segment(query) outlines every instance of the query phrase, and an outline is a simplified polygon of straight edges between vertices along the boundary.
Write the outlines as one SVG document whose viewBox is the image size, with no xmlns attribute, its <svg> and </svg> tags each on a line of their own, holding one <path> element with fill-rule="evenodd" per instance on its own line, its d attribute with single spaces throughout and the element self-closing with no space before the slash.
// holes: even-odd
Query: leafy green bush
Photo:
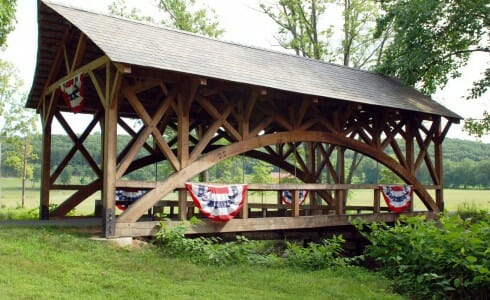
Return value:
<svg viewBox="0 0 490 300">
<path fill-rule="evenodd" d="M 235 242 L 222 243 L 220 238 L 213 237 L 207 238 L 203 237 L 193 238 L 185 238 L 185 232 L 188 225 L 183 224 L 169 228 L 162 221 L 161 228 L 157 233 L 155 237 L 155 243 L 163 249 L 167 255 L 178 257 L 188 257 L 191 261 L 208 265 L 229 265 L 243 263 L 254 265 L 265 265 L 270 266 L 280 264 L 279 259 L 271 253 L 272 251 L 263 249 L 258 241 L 252 241 L 238 235 Z"/>
<path fill-rule="evenodd" d="M 301 269 L 310 270 L 315 270 L 337 266 L 346 266 L 346 260 L 340 257 L 343 251 L 342 244 L 346 241 L 340 236 L 333 236 L 333 238 L 329 240 L 323 240 L 321 244 L 309 243 L 307 247 L 300 246 L 294 243 L 288 242 L 285 256 L 287 260 L 287 264 Z"/>
<path fill-rule="evenodd" d="M 208 238 L 200 237 L 191 239 L 185 237 L 185 232 L 188 225 L 183 224 L 169 228 L 162 221 L 161 228 L 157 233 L 155 237 L 155 243 L 163 249 L 167 255 L 178 257 L 186 257 L 196 263 L 202 263 L 208 265 L 216 265 L 220 266 L 238 264 L 259 265 L 277 267 L 285 265 L 305 270 L 315 270 L 338 266 L 346 266 L 350 259 L 341 257 L 343 250 L 342 246 L 344 239 L 340 236 L 335 236 L 329 240 L 325 240 L 320 244 L 311 243 L 306 247 L 300 246 L 294 243 L 286 242 L 287 248 L 281 253 L 277 253 L 275 247 L 269 245 L 264 248 L 265 243 L 260 241 L 253 241 L 241 236 L 236 236 L 236 241 L 223 243 L 221 239 L 214 237 Z"/>
<path fill-rule="evenodd" d="M 444 216 L 438 221 L 428 221 L 420 217 L 406 218 L 391 227 L 381 223 L 369 224 L 363 234 L 371 243 L 366 249 L 365 255 L 378 263 L 381 271 L 388 277 L 394 280 L 396 289 L 400 292 L 416 299 L 488 299 L 490 295 L 490 226 L 486 221 L 472 222 L 463 220 L 458 215 Z M 356 224 L 360 229 L 363 224 Z"/>
</svg>

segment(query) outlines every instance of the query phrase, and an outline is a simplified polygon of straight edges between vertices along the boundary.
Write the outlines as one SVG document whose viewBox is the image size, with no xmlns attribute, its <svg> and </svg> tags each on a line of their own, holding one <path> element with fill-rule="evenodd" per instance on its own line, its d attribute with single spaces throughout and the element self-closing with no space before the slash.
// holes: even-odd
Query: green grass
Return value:
<svg viewBox="0 0 490 300">
<path fill-rule="evenodd" d="M 90 240 L 87 234 L 68 229 L 32 228 L 6 228 L 0 231 L 0 293 L 2 299 L 404 299 L 387 291 L 389 282 L 378 274 L 356 267 L 342 269 L 305 272 L 290 268 L 267 268 L 236 265 L 227 267 L 218 267 L 198 265 L 193 264 L 184 259 L 166 258 L 159 249 L 150 246 L 133 249 L 115 247 L 103 242 Z"/>
</svg>

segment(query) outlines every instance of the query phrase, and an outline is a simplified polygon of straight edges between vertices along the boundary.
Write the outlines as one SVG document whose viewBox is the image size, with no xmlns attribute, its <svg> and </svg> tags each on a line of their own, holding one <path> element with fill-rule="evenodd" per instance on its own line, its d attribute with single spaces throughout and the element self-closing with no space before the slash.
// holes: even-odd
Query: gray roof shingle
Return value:
<svg viewBox="0 0 490 300">
<path fill-rule="evenodd" d="M 279 52 L 241 45 L 200 36 L 193 34 L 141 23 L 56 4 L 42 0 L 42 2 L 78 28 L 98 46 L 112 61 L 145 67 L 180 72 L 298 93 L 382 106 L 422 112 L 460 119 L 460 116 L 412 88 L 403 86 L 396 80 L 384 76 L 339 65 L 314 60 Z"/>
</svg>

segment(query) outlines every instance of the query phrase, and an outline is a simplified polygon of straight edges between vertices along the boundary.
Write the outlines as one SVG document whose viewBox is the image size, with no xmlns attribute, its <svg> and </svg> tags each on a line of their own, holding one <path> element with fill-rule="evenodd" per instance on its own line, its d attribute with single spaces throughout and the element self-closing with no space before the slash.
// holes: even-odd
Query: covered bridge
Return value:
<svg viewBox="0 0 490 300">
<path fill-rule="evenodd" d="M 292 190 L 292 206 L 276 203 L 259 206 L 244 201 L 238 216 L 227 222 L 206 221 L 188 230 L 195 233 L 309 229 L 348 224 L 346 193 L 348 189 L 365 188 L 374 190 L 368 206 L 357 210 L 370 213 L 354 214 L 369 220 L 394 220 L 397 215 L 381 208 L 378 185 L 350 185 L 345 183 L 345 153 L 347 149 L 368 156 L 391 170 L 410 186 L 429 214 L 439 212 L 443 206 L 442 142 L 452 123 L 459 123 L 459 116 L 412 88 L 403 86 L 396 80 L 368 72 L 282 53 L 226 42 L 65 6 L 41 0 L 38 7 L 39 44 L 35 79 L 26 105 L 41 115 L 43 130 L 42 181 L 40 217 L 46 219 L 63 217 L 93 194 L 100 192 L 102 203 L 102 234 L 107 237 L 149 235 L 154 233 L 157 222 L 146 213 L 163 201 L 175 221 L 189 219 L 189 208 L 193 208 L 184 184 L 225 159 L 235 156 L 245 156 L 265 161 L 296 176 L 304 184 L 249 184 L 249 190 Z M 97 178 L 87 184 L 63 185 L 57 180 L 77 151 L 82 154 Z M 51 147 L 52 127 L 55 118 L 74 142 L 64 158 L 57 166 L 52 166 Z M 152 181 L 129 180 L 127 174 L 162 160 L 172 167 L 172 174 Z M 120 214 L 116 213 L 116 192 L 125 189 L 144 189 L 146 193 Z M 101 131 L 101 163 L 85 148 L 84 141 L 98 124 Z M 55 210 L 50 211 L 50 193 L 55 190 L 74 190 Z M 81 113 L 92 117 L 83 134 L 76 135 L 72 129 Z M 432 184 L 422 184 L 416 177 L 422 167 L 430 174 Z M 130 136 L 130 142 L 118 149 L 119 130 Z M 300 206 L 299 195 L 302 190 L 309 191 L 307 205 Z M 166 195 L 178 190 L 178 200 L 164 202 Z M 130 120 L 139 120 L 142 126 L 136 131 L 129 124 Z"/>
</svg>

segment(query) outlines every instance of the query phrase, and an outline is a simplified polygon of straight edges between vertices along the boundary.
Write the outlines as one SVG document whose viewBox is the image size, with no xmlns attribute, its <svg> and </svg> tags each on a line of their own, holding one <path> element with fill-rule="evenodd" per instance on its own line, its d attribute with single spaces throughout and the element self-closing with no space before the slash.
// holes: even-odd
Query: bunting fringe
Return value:
<svg viewBox="0 0 490 300">
<path fill-rule="evenodd" d="M 140 198 L 145 194 L 146 194 L 146 190 L 128 189 L 124 189 L 126 190 L 116 190 L 116 195 L 115 197 L 116 205 L 119 209 L 124 211 L 127 207 L 136 201 Z"/>
<path fill-rule="evenodd" d="M 213 186 L 200 184 L 186 183 L 185 185 L 191 196 L 195 204 L 199 209 L 202 214 L 212 220 L 225 222 L 234 218 L 240 211 L 246 198 L 247 190 L 247 184 L 238 185 L 218 186 Z"/>
<path fill-rule="evenodd" d="M 387 205 L 390 211 L 394 213 L 401 213 L 409 208 L 412 200 L 413 194 L 413 186 L 409 185 L 381 185 L 380 189 Z"/>
<path fill-rule="evenodd" d="M 293 199 L 293 193 L 290 191 L 282 191 L 281 194 L 281 199 L 283 204 L 286 205 L 292 205 Z M 299 204 L 302 205 L 305 201 L 309 191 L 301 190 L 299 192 Z"/>
</svg>

